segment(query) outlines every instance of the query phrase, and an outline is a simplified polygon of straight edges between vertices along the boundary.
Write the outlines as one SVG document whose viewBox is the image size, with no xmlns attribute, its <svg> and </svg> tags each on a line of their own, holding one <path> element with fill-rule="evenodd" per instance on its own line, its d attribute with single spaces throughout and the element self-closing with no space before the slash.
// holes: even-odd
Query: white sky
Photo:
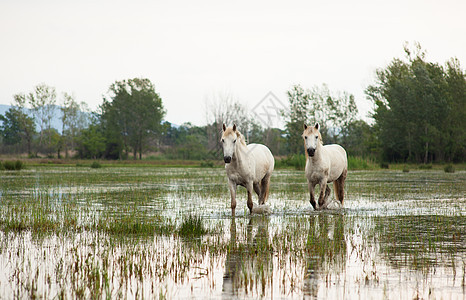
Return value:
<svg viewBox="0 0 466 300">
<path fill-rule="evenodd" d="M 229 92 L 251 108 L 270 91 L 287 104 L 286 91 L 295 83 L 307 88 L 326 83 L 332 92 L 347 91 L 355 96 L 361 116 L 365 117 L 373 105 L 365 99 L 364 89 L 375 80 L 375 69 L 384 67 L 395 57 L 403 57 L 403 42 L 420 42 L 427 55 L 427 59 L 442 64 L 451 57 L 458 57 L 464 69 L 466 62 L 466 1 L 462 0 L 322 1 L 126 1 L 35 1 L 5 0 L 0 2 L 0 104 L 11 104 L 13 94 L 31 91 L 36 84 L 45 83 L 56 88 L 59 93 L 66 92 L 74 94 L 77 101 L 85 101 L 93 110 L 102 103 L 102 96 L 113 81 L 137 77 L 147 77 L 154 83 L 167 111 L 166 120 L 178 124 L 189 122 L 198 125 L 205 124 L 205 99 L 215 93 Z"/>
</svg>

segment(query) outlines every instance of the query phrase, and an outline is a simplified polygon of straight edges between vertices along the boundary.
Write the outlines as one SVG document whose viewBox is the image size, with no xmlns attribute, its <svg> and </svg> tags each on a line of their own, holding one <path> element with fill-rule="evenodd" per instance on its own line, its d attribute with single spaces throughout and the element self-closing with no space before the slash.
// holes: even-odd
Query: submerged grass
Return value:
<svg viewBox="0 0 466 300">
<path fill-rule="evenodd" d="M 208 231 L 205 227 L 203 223 L 202 217 L 189 214 L 188 216 L 184 217 L 179 229 L 178 230 L 179 235 L 185 237 L 198 237 L 208 233 Z"/>
<path fill-rule="evenodd" d="M 380 292 L 386 285 L 393 297 L 411 294 L 421 281 L 428 291 L 419 291 L 419 297 L 428 297 L 429 290 L 444 292 L 453 297 L 464 295 L 460 280 L 452 278 L 464 278 L 464 258 L 466 254 L 465 186 L 466 174 L 461 171 L 452 174 L 437 170 L 415 170 L 405 173 L 399 170 L 369 171 L 351 171 L 348 176 L 345 209 L 335 212 L 315 212 L 310 209 L 303 171 L 279 170 L 273 174 L 269 202 L 273 212 L 270 216 L 248 216 L 245 189 L 238 188 L 237 218 L 230 218 L 229 197 L 224 170 L 213 168 L 170 168 L 130 166 L 94 169 L 63 165 L 32 168 L 2 177 L 0 184 L 0 262 L 6 275 L 0 278 L 0 298 L 13 295 L 18 298 L 188 298 L 193 297 L 224 298 L 320 297 L 322 292 L 329 297 L 337 297 L 345 291 L 349 298 L 384 296 Z M 445 290 L 438 286 L 442 282 L 452 283 Z"/>
</svg>

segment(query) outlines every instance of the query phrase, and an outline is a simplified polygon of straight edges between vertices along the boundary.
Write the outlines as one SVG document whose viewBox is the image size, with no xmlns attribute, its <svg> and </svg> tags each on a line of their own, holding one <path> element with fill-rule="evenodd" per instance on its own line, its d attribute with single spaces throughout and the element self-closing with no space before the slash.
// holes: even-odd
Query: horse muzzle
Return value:
<svg viewBox="0 0 466 300">
<path fill-rule="evenodd" d="M 226 163 L 230 163 L 232 158 L 230 157 L 232 156 L 224 156 L 224 162 Z"/>
<path fill-rule="evenodd" d="M 307 150 L 308 155 L 312 157 L 315 155 L 315 149 L 309 148 Z"/>
</svg>

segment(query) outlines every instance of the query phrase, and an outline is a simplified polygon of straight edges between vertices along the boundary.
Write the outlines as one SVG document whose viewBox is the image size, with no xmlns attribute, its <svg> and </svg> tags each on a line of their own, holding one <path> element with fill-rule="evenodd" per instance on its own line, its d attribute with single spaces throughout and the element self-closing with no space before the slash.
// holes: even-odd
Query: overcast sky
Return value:
<svg viewBox="0 0 466 300">
<path fill-rule="evenodd" d="M 384 67 L 395 57 L 403 57 L 403 42 L 419 42 L 427 52 L 427 60 L 444 64 L 450 57 L 458 57 L 464 69 L 466 62 L 466 0 L 420 1 L 398 0 L 386 1 L 198 1 L 31 1 L 6 0 L 0 2 L 0 104 L 11 104 L 13 94 L 31 91 L 36 84 L 43 83 L 55 87 L 58 93 L 73 93 L 77 100 L 86 102 L 92 110 L 102 103 L 102 96 L 114 81 L 137 77 L 148 77 L 154 84 L 167 111 L 166 120 L 178 124 L 189 122 L 198 125 L 205 124 L 205 100 L 213 94 L 229 92 L 251 109 L 270 91 L 287 104 L 286 92 L 295 83 L 307 88 L 326 83 L 331 91 L 345 91 L 355 96 L 361 116 L 366 116 L 372 105 L 364 96 L 364 89 L 375 80 L 375 69 Z"/>
</svg>

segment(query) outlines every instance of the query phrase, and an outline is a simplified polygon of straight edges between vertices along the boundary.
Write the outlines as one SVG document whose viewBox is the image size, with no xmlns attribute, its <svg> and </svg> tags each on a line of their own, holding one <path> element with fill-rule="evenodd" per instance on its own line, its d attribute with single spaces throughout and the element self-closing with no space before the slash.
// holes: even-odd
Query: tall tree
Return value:
<svg viewBox="0 0 466 300">
<path fill-rule="evenodd" d="M 141 159 L 148 137 L 157 135 L 160 128 L 160 123 L 165 113 L 160 96 L 155 92 L 155 88 L 149 79 L 140 78 L 128 79 L 130 80 L 117 81 L 110 86 L 108 96 L 104 98 L 104 103 L 101 105 L 102 115 L 107 133 L 110 139 L 121 145 L 126 157 L 131 149 L 135 160 L 139 152 L 139 159 Z M 120 150 L 120 158 L 122 154 Z"/>
<path fill-rule="evenodd" d="M 458 64 L 454 67 L 447 65 L 447 73 L 443 67 L 436 63 L 427 62 L 425 52 L 418 43 L 413 51 L 405 45 L 406 60 L 395 59 L 384 69 L 377 70 L 377 83 L 368 87 L 365 92 L 375 104 L 374 118 L 379 131 L 379 138 L 383 148 L 384 158 L 390 160 L 404 160 L 421 162 L 442 161 L 447 156 L 451 159 L 460 159 L 464 160 L 464 156 L 458 157 L 461 150 L 454 156 L 449 149 L 464 149 L 465 141 L 458 132 L 451 128 L 457 128 L 457 124 L 464 124 L 464 104 L 466 100 L 465 89 L 465 75 Z M 457 113 L 452 111 L 463 107 L 463 112 Z"/>
<path fill-rule="evenodd" d="M 32 117 L 28 116 L 20 107 L 11 106 L 4 116 L 0 114 L 0 120 L 2 121 L 2 125 L 0 127 L 0 133 L 2 137 L 3 143 L 7 145 L 16 145 L 24 143 L 26 147 L 28 154 L 31 154 L 31 147 L 33 136 L 35 133 L 34 121 Z"/>
<path fill-rule="evenodd" d="M 208 148 L 213 155 L 221 152 L 221 146 L 219 142 L 222 130 L 222 125 L 233 126 L 235 123 L 249 142 L 249 133 L 257 124 L 249 113 L 247 108 L 229 92 L 220 92 L 206 98 L 205 103 L 206 108 L 205 108 L 207 127 L 206 126 L 208 141 Z"/>
<path fill-rule="evenodd" d="M 293 86 L 291 90 L 287 92 L 289 100 L 289 110 L 283 114 L 286 120 L 286 128 L 288 143 L 291 153 L 300 153 L 302 150 L 302 143 L 301 134 L 303 130 L 303 124 L 308 122 L 313 124 L 317 122 L 321 124 L 321 132 L 324 140 L 331 142 L 344 143 L 348 133 L 348 128 L 350 124 L 356 121 L 358 111 L 354 100 L 354 96 L 348 93 L 336 93 L 332 94 L 325 83 L 322 87 L 315 86 L 311 89 L 305 90 L 299 85 Z"/>
<path fill-rule="evenodd" d="M 322 126 L 321 133 L 327 142 L 341 143 L 345 145 L 348 134 L 348 129 L 351 123 L 355 122 L 357 119 L 358 110 L 354 98 L 354 96 L 346 92 L 331 92 L 325 83 L 321 87 L 315 86 L 308 92 L 310 96 L 309 111 L 309 118 L 311 122 L 319 122 Z"/>
<path fill-rule="evenodd" d="M 54 87 L 51 87 L 45 84 L 40 84 L 33 88 L 35 89 L 26 95 L 21 93 L 14 95 L 14 98 L 19 107 L 25 108 L 27 103 L 29 105 L 35 121 L 39 126 L 40 130 L 39 135 L 39 148 L 48 149 L 48 145 L 44 145 L 44 137 L 46 132 L 51 130 L 51 123 L 55 112 L 56 96 L 56 92 Z M 49 134 L 46 143 L 51 144 L 51 139 Z"/>
<path fill-rule="evenodd" d="M 465 72 L 461 67 L 458 59 L 452 59 L 446 63 L 446 74 L 448 110 L 448 117 L 444 120 L 445 129 L 448 133 L 449 138 L 445 143 L 445 159 L 448 161 L 466 161 L 466 79 Z"/>
<path fill-rule="evenodd" d="M 301 153 L 303 148 L 303 144 L 302 140 L 301 135 L 303 131 L 303 124 L 307 123 L 308 119 L 309 109 L 309 104 L 310 98 L 309 92 L 305 91 L 300 85 L 294 85 L 289 92 L 287 90 L 287 94 L 289 102 L 289 110 L 282 113 L 286 121 L 286 127 L 288 148 L 292 154 Z"/>
<path fill-rule="evenodd" d="M 60 108 L 62 114 L 61 118 L 62 124 L 62 136 L 64 149 L 65 153 L 65 157 L 68 158 L 69 154 L 69 149 L 75 149 L 76 141 L 79 131 L 87 127 L 89 123 L 87 112 L 87 105 L 83 102 L 79 103 L 75 100 L 74 96 L 67 93 L 63 93 L 62 100 L 62 104 Z"/>
</svg>

